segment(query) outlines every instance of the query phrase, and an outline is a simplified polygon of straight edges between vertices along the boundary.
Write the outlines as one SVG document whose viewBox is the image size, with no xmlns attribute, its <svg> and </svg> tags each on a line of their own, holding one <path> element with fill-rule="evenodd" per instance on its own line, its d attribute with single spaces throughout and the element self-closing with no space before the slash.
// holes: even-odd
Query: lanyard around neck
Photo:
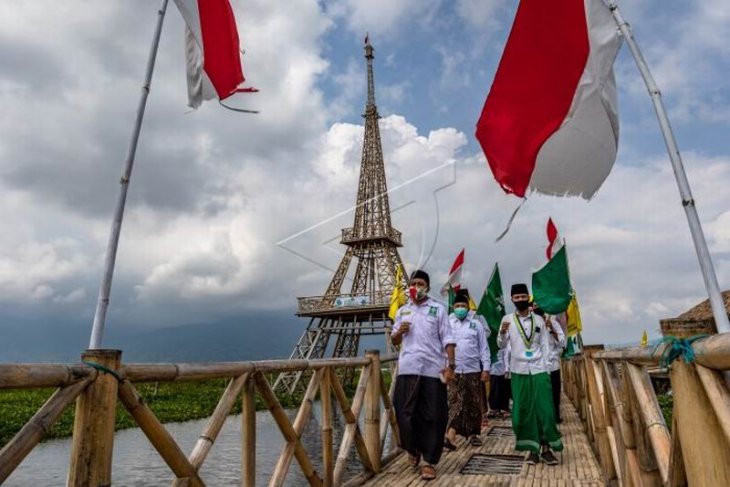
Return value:
<svg viewBox="0 0 730 487">
<path fill-rule="evenodd" d="M 516 312 L 514 315 L 515 324 L 516 324 L 523 343 L 527 349 L 530 349 L 535 335 L 535 329 L 534 316 L 530 313 L 530 333 L 528 337 L 519 316 Z"/>
</svg>

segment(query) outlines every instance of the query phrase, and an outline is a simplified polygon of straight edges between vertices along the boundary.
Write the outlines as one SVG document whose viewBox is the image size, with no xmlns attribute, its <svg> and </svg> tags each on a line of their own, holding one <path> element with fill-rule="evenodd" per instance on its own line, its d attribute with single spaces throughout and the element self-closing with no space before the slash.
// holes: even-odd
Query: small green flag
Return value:
<svg viewBox="0 0 730 487">
<path fill-rule="evenodd" d="M 562 355 L 563 360 L 564 359 L 568 359 L 575 355 L 575 337 L 570 336 L 572 337 L 568 337 L 566 347 Z"/>
<path fill-rule="evenodd" d="M 495 263 L 494 269 L 488 283 L 477 309 L 476 314 L 484 317 L 491 331 L 488 341 L 492 361 L 496 361 L 497 357 L 498 347 L 496 341 L 499 331 L 500 324 L 505 312 L 504 300 L 498 264 Z"/>
<path fill-rule="evenodd" d="M 556 315 L 567 310 L 573 296 L 573 292 L 569 276 L 566 246 L 563 246 L 543 267 L 532 275 L 532 290 L 534 299 L 545 312 L 552 315 Z"/>
<path fill-rule="evenodd" d="M 448 285 L 448 314 L 450 315 L 453 311 L 453 305 L 455 300 L 456 292 L 450 282 Z"/>
</svg>

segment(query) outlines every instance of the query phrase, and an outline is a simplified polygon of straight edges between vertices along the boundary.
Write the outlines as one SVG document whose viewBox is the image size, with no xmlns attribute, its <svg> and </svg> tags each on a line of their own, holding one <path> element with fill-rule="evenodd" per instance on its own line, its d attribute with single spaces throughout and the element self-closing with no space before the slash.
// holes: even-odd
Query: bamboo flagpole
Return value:
<svg viewBox="0 0 730 487">
<path fill-rule="evenodd" d="M 681 157 L 662 99 L 661 93 L 633 36 L 630 27 L 621 13 L 615 0 L 604 0 L 611 11 L 614 19 L 627 43 L 645 83 L 653 103 L 675 176 L 697 255 L 716 324 L 719 333 L 730 332 L 730 325 L 711 257 L 701 225 Z"/>
<path fill-rule="evenodd" d="M 148 96 L 164 19 L 168 4 L 168 0 L 163 0 L 159 10 L 157 23 L 147 63 L 145 79 L 141 92 L 135 122 L 120 181 L 120 189 L 116 203 L 110 235 L 105 254 L 104 267 L 90 340 L 89 349 L 98 349 L 102 347 L 102 340 L 111 287 L 114 268 L 127 194 L 132 170 Z"/>
</svg>

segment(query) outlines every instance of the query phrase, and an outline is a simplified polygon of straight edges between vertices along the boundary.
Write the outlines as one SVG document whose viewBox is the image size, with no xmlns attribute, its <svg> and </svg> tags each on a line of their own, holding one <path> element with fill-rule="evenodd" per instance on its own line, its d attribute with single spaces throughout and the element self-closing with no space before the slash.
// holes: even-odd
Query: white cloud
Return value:
<svg viewBox="0 0 730 487">
<path fill-rule="evenodd" d="M 322 294 L 332 274 L 318 265 L 336 266 L 342 251 L 335 237 L 351 216 L 335 217 L 307 246 L 314 263 L 288 252 L 276 243 L 351 208 L 355 201 L 363 131 L 362 125 L 332 122 L 342 113 L 363 107 L 365 79 L 359 51 L 342 72 L 330 66 L 321 40 L 335 21 L 345 19 L 350 30 L 398 34 L 407 21 L 427 21 L 438 1 L 338 2 L 323 8 L 314 1 L 274 2 L 259 0 L 235 5 L 246 54 L 244 61 L 248 82 L 262 92 L 241 97 L 235 103 L 263 110 L 260 116 L 240 116 L 209 102 L 197 112 L 186 114 L 181 19 L 170 5 L 128 202 L 111 303 L 112 312 L 130 322 L 149 324 L 182 323 L 240 313 L 251 308 L 294 308 L 296 295 Z M 0 72 L 0 205 L 0 298 L 4 307 L 34 306 L 75 311 L 75 316 L 91 318 L 120 166 L 127 145 L 156 9 L 146 1 L 126 3 L 31 2 L 0 9 L 1 55 L 16 64 Z M 437 288 L 460 247 L 467 247 L 466 283 L 480 294 L 494 262 L 499 260 L 505 285 L 525 279 L 544 261 L 544 222 L 552 215 L 568 240 L 574 282 L 580 296 L 588 341 L 625 341 L 657 328 L 657 319 L 678 314 L 705 295 L 671 170 L 664 156 L 634 160 L 635 153 L 627 150 L 593 202 L 535 197 L 523 208 L 505 241 L 493 243 L 517 201 L 498 190 L 481 155 L 466 154 L 467 136 L 452 126 L 423 133 L 397 109 L 397 102 L 409 96 L 408 80 L 378 87 L 378 100 L 395 107 L 380 123 L 389 187 L 394 188 L 450 161 L 456 164 L 433 179 L 407 184 L 392 195 L 393 224 L 405 233 L 402 256 L 411 268 L 430 255 L 429 232 L 439 233 L 427 267 Z M 722 285 L 730 285 L 729 157 L 685 153 L 688 171 Z M 660 71 L 684 62 L 701 45 L 722 53 L 725 45 L 711 35 L 727 23 L 726 8 L 715 0 L 717 19 L 707 19 L 710 31 L 679 39 L 678 55 L 656 51 Z M 460 14 L 475 20 L 494 16 L 495 3 L 462 0 L 458 5 Z M 331 72 L 345 97 L 337 104 L 320 93 L 317 81 Z M 689 90 L 706 71 L 699 70 L 668 81 L 671 89 Z M 716 116 L 723 107 L 722 95 L 705 116 Z M 704 106 L 699 95 L 692 97 L 690 113 Z M 710 7 L 697 6 L 692 15 L 710 16 Z M 449 73 L 459 75 L 458 62 Z"/>
</svg>

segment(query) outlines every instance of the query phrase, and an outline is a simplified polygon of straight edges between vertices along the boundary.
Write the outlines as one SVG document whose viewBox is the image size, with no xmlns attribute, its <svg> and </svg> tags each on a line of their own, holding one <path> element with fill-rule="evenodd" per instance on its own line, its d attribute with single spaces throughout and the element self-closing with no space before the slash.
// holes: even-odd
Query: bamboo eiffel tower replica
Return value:
<svg viewBox="0 0 730 487">
<path fill-rule="evenodd" d="M 401 233 L 392 227 L 380 134 L 375 94 L 373 69 L 374 49 L 367 40 L 364 48 L 367 65 L 367 102 L 364 115 L 365 129 L 356 207 L 353 226 L 342 230 L 341 242 L 347 249 L 324 295 L 298 298 L 298 316 L 309 318 L 309 324 L 291 354 L 290 359 L 307 359 L 324 358 L 330 348 L 333 357 L 357 357 L 361 335 L 385 334 L 387 348 L 391 348 L 387 328 L 390 324 L 388 316 L 391 295 L 395 285 L 397 268 L 403 264 L 397 248 L 402 246 Z M 281 373 L 275 384 L 275 391 L 292 394 L 300 385 L 301 372 Z M 348 292 L 343 292 L 343 288 L 351 280 L 352 284 Z M 408 279 L 403 271 L 403 280 Z"/>
</svg>

